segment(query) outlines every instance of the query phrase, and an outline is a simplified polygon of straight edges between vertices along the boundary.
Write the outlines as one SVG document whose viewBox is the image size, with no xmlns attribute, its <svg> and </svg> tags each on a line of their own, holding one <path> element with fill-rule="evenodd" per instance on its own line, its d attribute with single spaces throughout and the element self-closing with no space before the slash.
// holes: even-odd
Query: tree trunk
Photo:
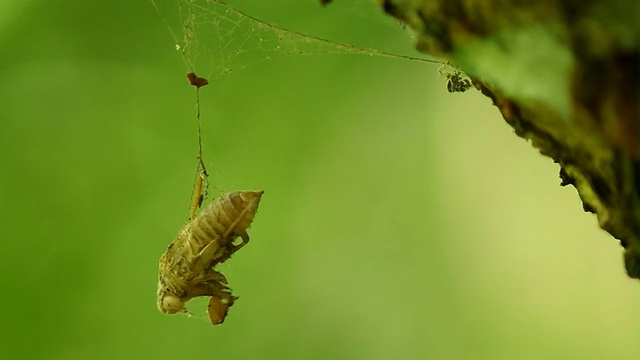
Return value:
<svg viewBox="0 0 640 360">
<path fill-rule="evenodd" d="M 627 275 L 640 279 L 639 212 L 638 74 L 639 4 L 638 0 L 548 0 L 529 1 L 505 0 L 382 0 L 382 6 L 386 12 L 410 26 L 417 34 L 417 49 L 449 60 L 452 65 L 468 74 L 470 81 L 460 72 L 453 70 L 446 72 L 449 91 L 464 91 L 470 83 L 492 100 L 517 135 L 531 141 L 533 146 L 560 165 L 561 186 L 572 185 L 577 189 L 585 211 L 596 213 L 601 228 L 619 240 L 624 250 L 624 259 Z"/>
</svg>

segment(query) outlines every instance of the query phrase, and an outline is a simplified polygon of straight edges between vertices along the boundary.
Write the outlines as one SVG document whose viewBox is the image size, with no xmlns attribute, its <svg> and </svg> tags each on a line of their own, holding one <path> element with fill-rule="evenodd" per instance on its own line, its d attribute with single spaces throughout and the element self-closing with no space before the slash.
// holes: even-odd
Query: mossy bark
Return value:
<svg viewBox="0 0 640 360">
<path fill-rule="evenodd" d="M 626 272 L 631 278 L 640 278 L 639 213 L 638 72 L 639 4 L 638 0 L 546 0 L 530 1 L 508 0 L 379 0 L 385 11 L 408 25 L 417 33 L 417 49 L 446 59 L 469 75 L 475 87 L 491 99 L 518 136 L 528 139 L 541 153 L 553 159 L 560 167 L 561 186 L 571 185 L 576 188 L 586 211 L 595 213 L 602 228 L 618 239 L 623 247 Z"/>
</svg>

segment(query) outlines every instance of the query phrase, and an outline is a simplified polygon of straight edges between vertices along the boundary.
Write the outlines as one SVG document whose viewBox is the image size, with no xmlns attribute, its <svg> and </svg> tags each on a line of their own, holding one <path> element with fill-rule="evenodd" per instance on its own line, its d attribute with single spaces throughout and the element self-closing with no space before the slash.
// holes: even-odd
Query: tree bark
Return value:
<svg viewBox="0 0 640 360">
<path fill-rule="evenodd" d="M 412 28 L 417 34 L 417 49 L 449 60 L 452 65 L 468 74 L 473 85 L 492 100 L 517 135 L 531 141 L 533 146 L 560 165 L 561 186 L 572 185 L 577 189 L 585 211 L 597 214 L 599 225 L 617 239 L 624 249 L 624 261 L 627 274 L 633 278 L 640 278 L 639 213 L 638 73 L 639 1 L 632 0 L 381 0 L 383 9 Z M 446 74 L 450 91 L 465 91 L 464 74 L 454 71 Z"/>
</svg>

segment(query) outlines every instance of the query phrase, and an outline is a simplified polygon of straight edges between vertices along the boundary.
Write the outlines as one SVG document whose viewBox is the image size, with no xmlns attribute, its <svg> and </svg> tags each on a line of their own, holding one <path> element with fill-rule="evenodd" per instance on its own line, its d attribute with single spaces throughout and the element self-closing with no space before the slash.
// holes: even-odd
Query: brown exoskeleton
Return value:
<svg viewBox="0 0 640 360">
<path fill-rule="evenodd" d="M 232 295 L 224 275 L 214 269 L 214 266 L 227 260 L 233 254 L 248 243 L 249 237 L 246 231 L 249 227 L 256 213 L 263 191 L 234 191 L 226 194 L 216 199 L 183 228 L 161 257 L 159 264 L 159 280 L 157 292 L 157 306 L 160 311 L 167 314 L 186 312 L 185 305 L 191 298 L 202 296 L 211 296 L 208 308 L 209 317 L 214 324 L 222 323 L 229 308 L 237 298 Z M 238 237 L 242 240 L 239 244 L 233 243 Z"/>
</svg>

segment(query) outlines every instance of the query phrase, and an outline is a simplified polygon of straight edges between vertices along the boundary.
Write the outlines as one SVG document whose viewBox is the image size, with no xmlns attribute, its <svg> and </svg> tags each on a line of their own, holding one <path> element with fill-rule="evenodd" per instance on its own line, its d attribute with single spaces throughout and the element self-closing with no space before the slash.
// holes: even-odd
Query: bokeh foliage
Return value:
<svg viewBox="0 0 640 360">
<path fill-rule="evenodd" d="M 204 320 L 160 314 L 155 307 L 157 259 L 185 221 L 196 163 L 195 96 L 183 75 L 187 70 L 151 4 L 119 0 L 108 2 L 18 2 L 2 4 L 0 75 L 0 209 L 3 233 L 2 274 L 3 311 L 0 315 L 0 359 L 278 358 L 415 359 L 572 359 L 639 358 L 638 282 L 625 278 L 616 242 L 598 228 L 594 216 L 576 212 L 580 202 L 573 191 L 558 187 L 557 167 L 514 136 L 488 101 L 476 93 L 448 94 L 435 66 L 380 58 L 337 55 L 274 59 L 226 76 L 202 90 L 205 157 L 212 175 L 211 194 L 238 189 L 265 189 L 265 195 L 251 232 L 252 241 L 223 268 L 239 299 L 223 326 L 213 327 Z M 411 53 L 409 35 L 375 10 L 359 15 L 360 3 L 320 7 L 312 0 L 293 5 L 285 1 L 235 3 L 249 13 L 287 27 L 361 45 Z"/>
</svg>

